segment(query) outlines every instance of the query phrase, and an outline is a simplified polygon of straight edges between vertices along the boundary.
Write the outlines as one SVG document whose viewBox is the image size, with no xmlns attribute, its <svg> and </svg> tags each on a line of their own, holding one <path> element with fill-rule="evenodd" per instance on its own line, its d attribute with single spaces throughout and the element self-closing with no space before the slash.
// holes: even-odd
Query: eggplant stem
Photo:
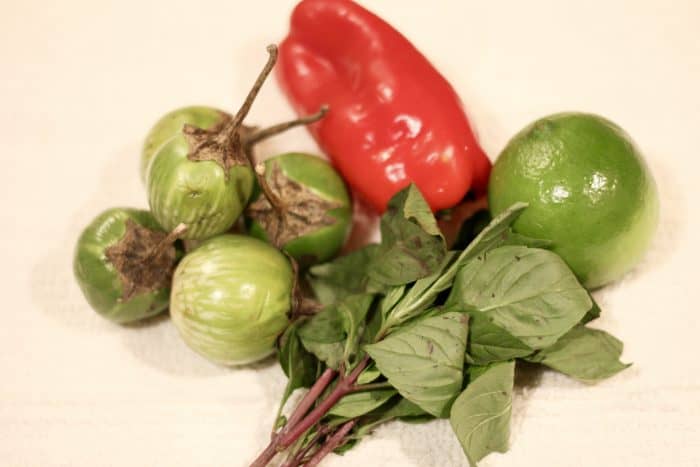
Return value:
<svg viewBox="0 0 700 467">
<path fill-rule="evenodd" d="M 285 203 L 273 192 L 269 185 L 265 176 L 265 165 L 262 163 L 256 163 L 252 150 L 252 148 L 244 148 L 244 152 L 247 158 L 249 164 L 255 173 L 256 179 L 265 197 L 273 208 L 279 219 L 278 229 L 282 229 L 287 207 Z M 275 248 L 276 246 L 280 250 L 282 245 L 277 244 L 278 235 L 273 235 L 272 238 Z"/>
<path fill-rule="evenodd" d="M 187 231 L 187 225 L 183 223 L 180 223 L 169 233 L 153 248 L 149 251 L 143 259 L 143 262 L 146 263 L 158 257 L 169 247 Z"/>
<path fill-rule="evenodd" d="M 292 128 L 299 126 L 311 124 L 317 122 L 325 116 L 329 109 L 329 105 L 322 105 L 318 112 L 296 119 L 274 125 L 256 132 L 245 140 L 245 144 L 247 148 L 252 146 L 263 140 Z"/>
<path fill-rule="evenodd" d="M 267 51 L 269 55 L 268 59 L 266 63 L 248 94 L 244 102 L 232 120 L 228 125 L 233 128 L 237 128 L 240 126 L 247 115 L 262 86 L 276 63 L 278 55 L 278 50 L 276 44 L 271 44 L 267 46 Z"/>
</svg>

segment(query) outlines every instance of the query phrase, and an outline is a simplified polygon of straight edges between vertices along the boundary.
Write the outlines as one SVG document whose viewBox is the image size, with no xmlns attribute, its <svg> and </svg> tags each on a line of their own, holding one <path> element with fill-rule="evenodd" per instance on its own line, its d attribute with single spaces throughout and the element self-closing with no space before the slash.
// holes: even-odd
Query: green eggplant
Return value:
<svg viewBox="0 0 700 467">
<path fill-rule="evenodd" d="M 111 208 L 99 215 L 85 228 L 78 240 L 75 250 L 73 266 L 75 278 L 87 301 L 96 312 L 112 321 L 119 323 L 129 323 L 155 315 L 167 309 L 171 279 L 179 254 L 173 243 L 175 238 L 163 231 L 149 212 L 137 209 L 121 208 Z"/>
</svg>

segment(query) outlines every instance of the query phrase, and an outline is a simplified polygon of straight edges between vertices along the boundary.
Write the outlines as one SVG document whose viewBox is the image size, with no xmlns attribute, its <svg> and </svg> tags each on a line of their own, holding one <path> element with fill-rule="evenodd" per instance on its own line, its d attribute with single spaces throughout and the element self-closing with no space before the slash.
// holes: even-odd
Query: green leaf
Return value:
<svg viewBox="0 0 700 467">
<path fill-rule="evenodd" d="M 313 354 L 321 361 L 331 368 L 337 369 L 343 360 L 345 346 L 344 344 L 346 335 L 343 325 L 343 319 L 339 313 L 337 307 L 332 305 L 326 307 L 299 326 L 298 333 L 299 337 L 304 348 L 309 352 Z"/>
<path fill-rule="evenodd" d="M 532 248 L 539 248 L 548 249 L 553 246 L 553 242 L 549 240 L 530 237 L 515 232 L 509 228 L 504 237 L 504 239 L 499 246 L 512 245 L 526 246 Z"/>
<path fill-rule="evenodd" d="M 399 301 L 401 300 L 405 293 L 406 289 L 406 285 L 392 286 L 386 293 L 384 297 L 381 301 L 380 309 L 383 317 L 385 319 Z M 422 279 L 417 282 L 419 282 L 424 279 Z"/>
<path fill-rule="evenodd" d="M 383 414 L 385 419 L 410 419 L 418 417 L 423 417 L 429 414 L 420 407 L 407 399 L 400 397 L 398 402 L 394 405 L 393 405 Z"/>
<path fill-rule="evenodd" d="M 337 370 L 340 366 L 340 363 L 344 361 L 344 352 L 345 348 L 343 342 L 326 343 L 304 340 L 301 341 L 305 349 L 310 352 L 329 367 Z"/>
<path fill-rule="evenodd" d="M 458 252 L 450 252 L 443 261 L 439 269 L 432 274 L 417 281 L 403 299 L 397 304 L 384 325 L 386 331 L 416 316 L 429 307 L 434 301 L 439 293 L 450 288 L 459 269 L 471 259 L 492 249 L 497 247 L 509 239 L 510 226 L 518 217 L 527 206 L 525 203 L 516 203 L 492 220 L 477 236 L 472 243 L 455 258 Z"/>
<path fill-rule="evenodd" d="M 367 271 L 372 260 L 379 249 L 379 245 L 372 244 L 329 262 L 311 267 L 306 277 L 318 300 L 325 305 L 332 304 L 350 295 L 369 291 L 374 289 L 367 276 Z"/>
<path fill-rule="evenodd" d="M 386 328 L 389 329 L 399 325 L 417 316 L 432 305 L 439 293 L 449 288 L 452 282 L 450 277 L 445 274 L 450 269 L 456 257 L 456 252 L 447 252 L 439 269 L 432 274 L 424 278 L 417 280 L 405 294 L 398 303 L 396 303 L 386 316 Z"/>
<path fill-rule="evenodd" d="M 305 341 L 312 341 L 322 343 L 331 343 L 343 341 L 346 336 L 343 325 L 343 319 L 338 310 L 338 307 L 334 305 L 329 305 L 305 321 L 301 323 L 298 330 L 298 334 L 304 344 Z"/>
<path fill-rule="evenodd" d="M 415 185 L 411 185 L 397 193 L 389 202 L 387 209 L 381 220 L 380 226 L 382 242 L 368 270 L 369 277 L 380 283 L 391 286 L 407 284 L 432 273 L 438 268 L 446 252 L 445 241 L 441 234 L 431 210 Z"/>
<path fill-rule="evenodd" d="M 461 389 L 468 327 L 468 317 L 463 313 L 449 312 L 441 315 L 421 319 L 410 325 L 401 328 L 375 344 L 365 346 L 365 349 L 374 360 L 376 365 L 392 386 L 396 388 L 402 396 L 411 401 L 432 415 L 443 417 L 447 415 L 451 402 Z"/>
<path fill-rule="evenodd" d="M 592 307 L 587 312 L 582 319 L 581 323 L 586 324 L 598 318 L 601 313 L 601 309 L 590 293 L 589 294 L 592 303 Z"/>
<path fill-rule="evenodd" d="M 472 467 L 490 452 L 507 452 L 510 433 L 510 424 L 514 375 L 514 362 L 502 362 L 490 366 L 485 369 L 479 369 L 479 376 L 474 377 L 465 390 L 461 393 L 452 406 L 450 420 L 453 429 Z"/>
<path fill-rule="evenodd" d="M 366 320 L 366 324 L 364 332 L 361 339 L 361 344 L 366 344 L 373 343 L 377 335 L 380 331 L 384 322 L 380 307 L 372 307 L 368 313 Z"/>
<path fill-rule="evenodd" d="M 589 383 L 594 383 L 614 375 L 631 365 L 625 364 L 619 360 L 623 347 L 623 343 L 613 336 L 601 330 L 593 329 L 578 325 L 550 347 L 539 352 L 526 360 L 540 363 L 578 380 Z"/>
<path fill-rule="evenodd" d="M 434 417 L 412 402 L 400 396 L 394 398 L 389 402 L 375 409 L 357 429 L 357 437 L 363 437 L 371 433 L 375 427 L 381 424 L 392 420 L 397 419 L 409 422 L 418 422 L 427 421 L 433 419 Z"/>
<path fill-rule="evenodd" d="M 397 394 L 396 389 L 377 389 L 352 393 L 345 396 L 333 406 L 333 408 L 327 413 L 330 415 L 340 416 L 350 418 L 354 418 L 368 413 L 384 404 L 392 397 Z"/>
<path fill-rule="evenodd" d="M 282 368 L 288 379 L 280 404 L 280 411 L 293 391 L 298 388 L 309 387 L 314 383 L 317 374 L 318 366 L 318 362 L 313 355 L 306 351 L 303 347 L 297 334 L 298 328 L 298 323 L 293 323 L 287 329 L 280 339 L 279 361 Z"/>
<path fill-rule="evenodd" d="M 349 357 L 356 355 L 365 325 L 365 318 L 375 297 L 371 294 L 358 294 L 347 296 L 337 303 L 327 306 L 318 313 L 314 315 L 299 326 L 298 334 L 305 349 L 315 355 L 319 360 L 323 361 L 330 367 L 337 369 L 340 362 L 345 362 L 347 367 Z"/>
<path fill-rule="evenodd" d="M 578 323 L 592 304 L 588 294 L 561 258 L 550 251 L 519 246 L 504 246 L 490 251 L 474 258 L 462 267 L 455 280 L 447 303 L 472 307 L 486 314 L 492 322 L 533 349 L 547 348 Z"/>
<path fill-rule="evenodd" d="M 403 211 L 403 217 L 407 219 L 412 219 L 426 232 L 431 235 L 443 237 L 430 207 L 420 191 L 415 184 L 412 184 L 400 192 L 389 201 L 389 209 L 393 206 L 400 206 Z"/>
<path fill-rule="evenodd" d="M 527 206 L 527 203 L 516 203 L 509 208 L 505 210 L 493 219 L 479 234 L 462 252 L 459 257 L 456 265 L 460 267 L 468 261 L 477 256 L 501 245 L 510 238 L 511 226 Z"/>
<path fill-rule="evenodd" d="M 362 384 L 366 384 L 370 383 L 374 381 L 381 376 L 381 373 L 374 363 L 370 363 L 368 367 L 364 369 L 357 379 L 356 383 L 361 385 Z"/>
<path fill-rule="evenodd" d="M 344 353 L 343 357 L 346 364 L 346 368 L 349 368 L 349 360 L 351 356 L 356 356 L 360 341 L 365 328 L 365 319 L 375 296 L 371 294 L 360 294 L 348 296 L 336 305 L 338 312 L 341 317 L 343 326 L 346 336 Z"/>
<path fill-rule="evenodd" d="M 533 354 L 534 350 L 504 329 L 493 323 L 486 313 L 475 311 L 469 311 L 470 321 L 467 361 L 471 364 L 480 365 L 486 365 L 493 362 L 504 361 Z"/>
</svg>

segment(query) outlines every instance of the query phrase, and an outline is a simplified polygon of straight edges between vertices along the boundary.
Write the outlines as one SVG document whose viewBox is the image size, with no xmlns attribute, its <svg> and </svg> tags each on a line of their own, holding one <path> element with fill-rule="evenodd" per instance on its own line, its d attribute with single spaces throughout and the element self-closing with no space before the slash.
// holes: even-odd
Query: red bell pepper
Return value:
<svg viewBox="0 0 700 467">
<path fill-rule="evenodd" d="M 278 77 L 285 92 L 298 113 L 305 115 L 315 111 L 323 104 L 330 104 L 330 110 L 324 119 L 309 127 L 320 147 L 326 152 L 352 188 L 378 211 L 383 211 L 389 199 L 398 191 L 412 182 L 416 183 L 434 211 L 458 204 L 471 188 L 477 195 L 485 193 L 491 165 L 475 138 L 460 101 L 452 87 L 411 43 L 390 25 L 354 2 L 347 0 L 302 0 L 293 11 L 289 35 L 280 46 Z"/>
</svg>

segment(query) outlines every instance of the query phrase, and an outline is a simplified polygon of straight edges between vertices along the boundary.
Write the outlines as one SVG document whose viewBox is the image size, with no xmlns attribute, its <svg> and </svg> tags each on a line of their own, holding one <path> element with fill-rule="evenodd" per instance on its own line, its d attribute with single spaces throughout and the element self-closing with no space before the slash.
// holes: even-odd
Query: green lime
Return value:
<svg viewBox="0 0 700 467">
<path fill-rule="evenodd" d="M 655 182 L 639 151 L 628 135 L 617 125 L 599 116 L 579 113 L 562 113 L 543 118 L 526 127 L 511 139 L 494 165 L 489 184 L 489 203 L 492 214 L 496 215 L 517 201 L 528 202 L 529 206 L 515 224 L 513 229 L 524 235 L 551 240 L 555 251 L 566 261 L 585 286 L 594 288 L 616 280 L 638 263 L 649 245 L 657 225 L 659 205 Z"/>
</svg>

